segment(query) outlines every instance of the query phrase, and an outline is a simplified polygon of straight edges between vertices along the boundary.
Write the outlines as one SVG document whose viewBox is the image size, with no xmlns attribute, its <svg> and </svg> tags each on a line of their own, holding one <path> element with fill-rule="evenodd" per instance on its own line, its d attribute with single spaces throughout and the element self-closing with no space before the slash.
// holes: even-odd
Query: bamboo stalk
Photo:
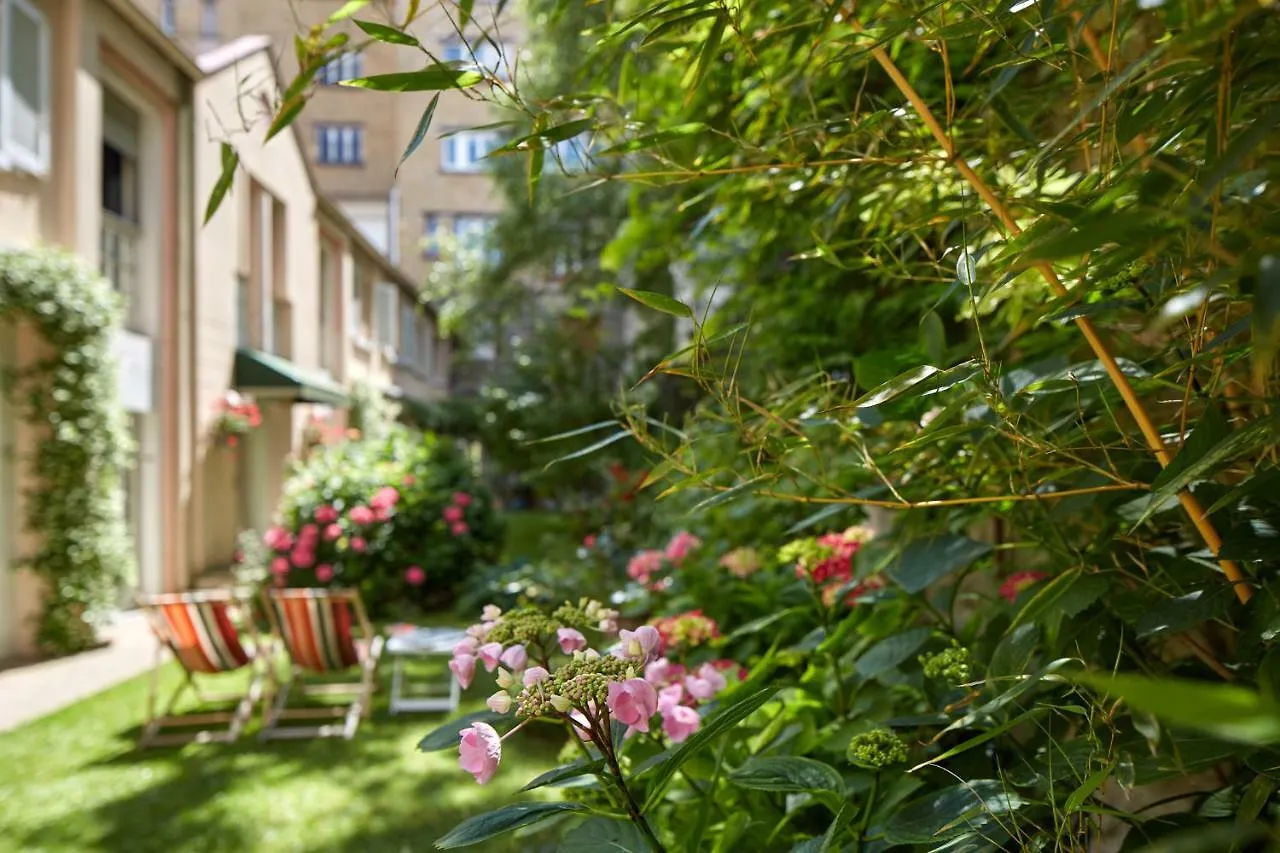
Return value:
<svg viewBox="0 0 1280 853">
<path fill-rule="evenodd" d="M 912 106 L 955 167 L 996 216 L 1009 234 L 1016 236 L 1023 232 L 1005 205 L 959 153 L 928 106 L 881 46 L 875 45 L 870 49 L 873 57 Z M 1089 318 L 1081 315 L 1075 322 L 1116 388 L 1162 468 L 1170 463 L 1171 457 L 1162 437 L 1123 371 Z M 1222 539 L 1196 498 L 1187 490 L 1178 494 L 1180 504 L 1215 557 L 1221 552 Z M 1218 560 L 1223 572 L 1231 582 L 1238 599 L 1245 604 L 1249 601 L 1253 591 L 1238 563 L 1230 560 Z M 1069 292 L 1047 260 L 1033 265 L 1057 295 L 1065 295 Z M 865 32 L 861 24 L 851 17 L 850 22 L 857 32 Z"/>
</svg>

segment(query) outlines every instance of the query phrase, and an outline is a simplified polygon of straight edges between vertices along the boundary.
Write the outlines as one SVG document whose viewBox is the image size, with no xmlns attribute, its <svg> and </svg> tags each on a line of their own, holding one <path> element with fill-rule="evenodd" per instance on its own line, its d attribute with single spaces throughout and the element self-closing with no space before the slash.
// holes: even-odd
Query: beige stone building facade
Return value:
<svg viewBox="0 0 1280 853">
<path fill-rule="evenodd" d="M 23 41 L 25 49 L 0 52 L 4 97 L 0 99 L 0 247 L 26 249 L 51 244 L 67 249 L 102 271 L 124 296 L 128 317 L 117 341 L 121 403 L 128 413 L 138 453 L 121 494 L 134 541 L 138 571 L 120 592 L 122 604 L 136 593 L 188 589 L 203 573 L 229 565 L 240 530 L 264 527 L 275 507 L 288 464 L 299 454 L 307 421 L 317 416 L 341 427 L 352 382 L 366 381 L 392 396 L 429 401 L 447 394 L 449 352 L 431 312 L 420 308 L 414 285 L 323 192 L 308 160 L 306 132 L 282 133 L 266 144 L 254 114 L 280 90 L 266 39 L 240 39 L 194 59 L 128 0 L 0 0 L 0 45 Z M 27 460 L 40 435 L 0 398 L 0 660 L 32 653 L 31 618 L 40 604 L 41 586 L 21 565 L 38 544 L 23 528 Z M 252 394 L 263 413 L 262 423 L 233 448 L 213 435 L 217 406 L 231 392 Z M 0 369 L 18 368 L 41 356 L 45 346 L 30 328 L 0 326 Z M 241 161 L 219 212 L 201 226 L 205 204 L 220 175 L 224 140 L 234 145 Z"/>
</svg>

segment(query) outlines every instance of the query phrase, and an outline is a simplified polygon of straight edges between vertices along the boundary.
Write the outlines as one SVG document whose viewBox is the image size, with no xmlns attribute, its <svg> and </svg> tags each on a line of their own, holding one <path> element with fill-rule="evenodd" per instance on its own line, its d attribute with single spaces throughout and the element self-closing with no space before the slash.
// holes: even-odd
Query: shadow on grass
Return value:
<svg viewBox="0 0 1280 853">
<path fill-rule="evenodd" d="M 533 795 L 516 793 L 525 782 L 554 763 L 565 737 L 558 729 L 526 730 L 508 741 L 500 774 L 482 788 L 458 768 L 454 750 L 425 754 L 415 750 L 419 738 L 446 720 L 443 715 L 387 716 L 381 695 L 373 718 L 363 722 L 355 738 L 259 742 L 256 724 L 236 743 L 139 750 L 135 747 L 146 691 L 141 678 L 0 738 L 0 850 L 151 852 L 155 851 L 423 851 L 433 849 L 433 842 L 465 818 Z M 555 850 L 528 838 L 490 841 L 476 848 L 489 851 Z M 166 672 L 165 684 L 175 684 L 176 672 Z"/>
</svg>

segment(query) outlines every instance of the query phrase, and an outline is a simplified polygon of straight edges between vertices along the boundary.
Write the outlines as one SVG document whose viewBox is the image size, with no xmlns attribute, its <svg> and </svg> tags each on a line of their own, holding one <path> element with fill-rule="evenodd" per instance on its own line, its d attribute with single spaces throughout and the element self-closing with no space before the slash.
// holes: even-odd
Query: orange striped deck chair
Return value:
<svg viewBox="0 0 1280 853">
<path fill-rule="evenodd" d="M 312 589 L 267 589 L 264 594 L 268 616 L 290 659 L 292 676 L 280 691 L 268 714 L 261 735 L 262 739 L 314 737 L 354 737 L 361 720 L 371 713 L 377 663 L 381 654 L 384 638 L 374 634 L 358 591 L 316 588 Z M 316 707 L 289 707 L 289 697 L 294 687 L 305 696 L 324 695 L 350 697 L 350 702 Z M 330 676 L 353 670 L 360 671 L 360 681 L 336 683 L 310 683 L 314 676 Z M 329 718 L 332 722 L 316 726 L 283 726 L 281 720 Z"/>
<path fill-rule="evenodd" d="M 270 663 L 270 646 L 258 637 L 251 618 L 245 621 L 250 643 L 245 643 L 233 617 L 237 609 L 248 612 L 249 602 L 226 592 L 194 592 L 140 597 L 139 604 L 159 642 L 148 700 L 147 719 L 140 741 L 141 746 L 199 742 L 231 742 L 237 739 L 263 693 L 264 683 L 274 684 L 274 675 Z M 162 653 L 166 647 L 183 671 L 183 679 L 159 714 L 157 708 Z M 243 692 L 225 694 L 204 694 L 199 681 L 247 668 L 253 670 L 248 685 Z M 231 702 L 233 710 L 173 715 L 174 708 L 188 690 L 193 692 L 202 706 Z M 227 723 L 225 730 L 203 728 L 193 731 L 190 727 Z M 171 728 L 185 728 L 183 732 L 164 733 Z"/>
</svg>

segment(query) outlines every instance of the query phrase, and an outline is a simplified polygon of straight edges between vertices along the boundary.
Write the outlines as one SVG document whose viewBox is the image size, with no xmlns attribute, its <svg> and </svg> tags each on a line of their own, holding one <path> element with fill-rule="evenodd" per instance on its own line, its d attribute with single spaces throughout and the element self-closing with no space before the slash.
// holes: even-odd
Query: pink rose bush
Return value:
<svg viewBox="0 0 1280 853">
<path fill-rule="evenodd" d="M 612 756 L 621 743 L 614 743 L 613 723 L 621 724 L 624 739 L 644 734 L 680 744 L 701 727 L 700 705 L 710 702 L 728 686 L 727 669 L 708 661 L 691 670 L 659 655 L 663 637 L 653 625 L 618 630 L 618 613 L 595 600 L 584 599 L 575 604 L 567 602 L 550 613 L 528 606 L 504 612 L 492 604 L 484 608 L 481 621 L 467 628 L 467 636 L 454 647 L 450 669 L 464 689 L 472 684 L 479 666 L 493 675 L 497 690 L 485 700 L 491 712 L 514 717 L 520 722 L 505 735 L 474 725 L 462 732 L 459 741 L 459 764 L 482 784 L 491 779 L 501 758 L 501 743 L 531 719 L 557 719 L 579 739 Z M 738 665 L 730 661 L 734 673 Z"/>
</svg>

